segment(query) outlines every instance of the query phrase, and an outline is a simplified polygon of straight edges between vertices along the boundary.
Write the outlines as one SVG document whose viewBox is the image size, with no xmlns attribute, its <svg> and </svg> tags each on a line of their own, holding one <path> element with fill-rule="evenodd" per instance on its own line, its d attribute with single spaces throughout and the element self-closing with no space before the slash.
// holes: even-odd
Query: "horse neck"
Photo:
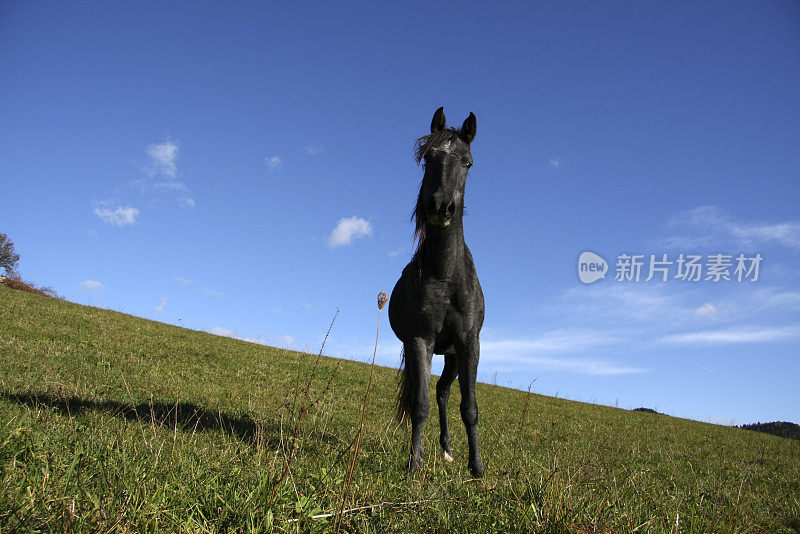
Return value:
<svg viewBox="0 0 800 534">
<path fill-rule="evenodd" d="M 461 217 L 455 217 L 446 231 L 432 229 L 428 229 L 419 250 L 419 258 L 422 263 L 422 269 L 430 269 L 437 278 L 446 279 L 451 277 L 463 264 L 464 250 L 465 244 L 463 230 L 463 225 Z"/>
</svg>

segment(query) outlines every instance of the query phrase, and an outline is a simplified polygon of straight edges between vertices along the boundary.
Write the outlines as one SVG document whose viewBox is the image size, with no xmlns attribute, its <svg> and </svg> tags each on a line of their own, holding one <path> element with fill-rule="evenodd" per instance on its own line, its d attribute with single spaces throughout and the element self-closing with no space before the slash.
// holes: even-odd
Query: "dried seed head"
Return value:
<svg viewBox="0 0 800 534">
<path fill-rule="evenodd" d="M 378 295 L 378 307 L 380 311 L 385 305 L 388 301 L 388 295 L 383 291 L 381 291 Z"/>
</svg>

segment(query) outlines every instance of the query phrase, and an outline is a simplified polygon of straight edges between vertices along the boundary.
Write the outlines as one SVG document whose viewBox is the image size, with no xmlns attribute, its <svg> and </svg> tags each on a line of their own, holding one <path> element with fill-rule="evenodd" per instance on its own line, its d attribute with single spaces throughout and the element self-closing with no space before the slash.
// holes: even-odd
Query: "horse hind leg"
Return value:
<svg viewBox="0 0 800 534">
<path fill-rule="evenodd" d="M 449 463 L 453 461 L 450 445 L 451 441 L 449 431 L 447 415 L 447 405 L 450 394 L 451 386 L 457 375 L 457 367 L 455 354 L 445 354 L 445 362 L 441 377 L 437 380 L 436 393 L 440 425 L 440 444 L 442 448 L 442 455 L 444 460 Z"/>
</svg>

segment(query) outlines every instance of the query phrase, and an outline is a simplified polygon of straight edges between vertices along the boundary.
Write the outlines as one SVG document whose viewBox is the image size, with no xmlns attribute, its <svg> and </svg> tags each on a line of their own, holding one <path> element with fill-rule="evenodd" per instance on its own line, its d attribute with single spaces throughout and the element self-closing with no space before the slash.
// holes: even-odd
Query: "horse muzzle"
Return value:
<svg viewBox="0 0 800 534">
<path fill-rule="evenodd" d="M 438 228 L 444 228 L 449 226 L 451 222 L 451 217 L 443 217 L 437 214 L 429 216 L 428 221 L 428 225 Z"/>
</svg>

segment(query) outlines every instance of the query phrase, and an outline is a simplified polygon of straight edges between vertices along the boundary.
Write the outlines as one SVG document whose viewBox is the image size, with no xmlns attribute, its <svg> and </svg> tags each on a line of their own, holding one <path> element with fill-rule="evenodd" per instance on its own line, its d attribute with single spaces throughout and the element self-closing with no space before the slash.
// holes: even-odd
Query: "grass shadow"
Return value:
<svg viewBox="0 0 800 534">
<path fill-rule="evenodd" d="M 0 398 L 32 408 L 46 406 L 67 417 L 74 417 L 88 411 L 101 412 L 131 422 L 137 422 L 167 428 L 178 427 L 188 432 L 220 431 L 253 446 L 268 447 L 278 447 L 280 436 L 280 428 L 276 424 L 256 421 L 248 416 L 231 415 L 219 411 L 213 412 L 195 404 L 181 402 L 169 404 L 159 402 L 141 403 L 134 405 L 108 400 L 96 401 L 73 396 L 59 396 L 48 393 L 22 393 L 0 392 Z"/>
</svg>

